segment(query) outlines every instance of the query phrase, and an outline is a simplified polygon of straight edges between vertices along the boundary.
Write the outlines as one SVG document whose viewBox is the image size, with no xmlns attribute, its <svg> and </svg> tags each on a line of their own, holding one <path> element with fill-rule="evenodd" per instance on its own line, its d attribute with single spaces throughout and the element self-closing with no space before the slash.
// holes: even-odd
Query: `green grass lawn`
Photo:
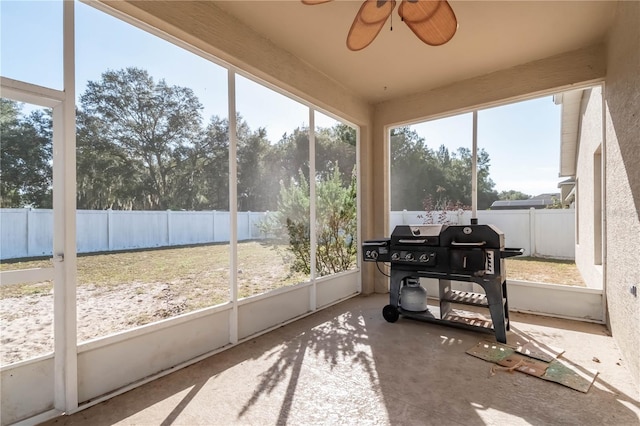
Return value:
<svg viewBox="0 0 640 426">
<path fill-rule="evenodd" d="M 506 263 L 507 279 L 512 280 L 516 280 L 537 282 L 553 284 L 559 284 L 575 286 L 586 286 L 583 281 L 574 261 L 566 260 L 551 259 L 527 257 L 514 257 L 505 259 Z"/>
</svg>

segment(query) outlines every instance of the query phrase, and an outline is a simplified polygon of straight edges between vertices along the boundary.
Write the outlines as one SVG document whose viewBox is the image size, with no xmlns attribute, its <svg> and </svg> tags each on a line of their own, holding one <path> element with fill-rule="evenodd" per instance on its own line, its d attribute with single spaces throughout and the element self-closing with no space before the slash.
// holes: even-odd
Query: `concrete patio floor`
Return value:
<svg viewBox="0 0 640 426">
<path fill-rule="evenodd" d="M 587 394 L 519 372 L 498 371 L 490 375 L 492 364 L 464 353 L 480 341 L 496 342 L 492 335 L 401 318 L 391 325 L 382 318 L 381 309 L 389 302 L 386 295 L 358 296 L 246 342 L 178 371 L 72 415 L 50 420 L 46 425 L 299 425 L 327 424 L 332 425 L 404 424 L 409 425 L 570 425 L 640 425 L 640 388 L 633 383 L 617 348 L 603 325 L 512 313 L 512 325 L 508 337 L 509 345 L 531 340 L 566 350 L 560 359 L 584 369 L 594 369 L 600 372 Z"/>
</svg>

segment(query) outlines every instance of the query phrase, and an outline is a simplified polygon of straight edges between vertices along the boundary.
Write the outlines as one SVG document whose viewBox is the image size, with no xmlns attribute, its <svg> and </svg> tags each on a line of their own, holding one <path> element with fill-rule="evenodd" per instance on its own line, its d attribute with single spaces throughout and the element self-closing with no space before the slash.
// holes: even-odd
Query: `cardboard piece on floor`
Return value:
<svg viewBox="0 0 640 426">
<path fill-rule="evenodd" d="M 515 348 L 499 343 L 479 342 L 478 344 L 466 351 L 466 353 L 484 360 L 501 366 L 509 370 L 513 369 L 545 380 L 554 382 L 579 391 L 586 393 L 597 376 L 597 371 L 581 369 L 576 366 L 571 366 L 556 359 L 554 359 L 549 362 L 529 357 L 517 352 Z"/>
<path fill-rule="evenodd" d="M 497 362 L 503 360 L 506 358 L 513 355 L 515 353 L 515 349 L 509 346 L 498 343 L 480 342 L 479 343 L 465 352 L 469 354 L 490 362 L 499 363 Z"/>
<path fill-rule="evenodd" d="M 531 340 L 525 344 L 516 347 L 516 351 L 527 356 L 538 359 L 542 361 L 550 362 L 559 357 L 565 350 L 545 345 L 535 341 Z"/>
<path fill-rule="evenodd" d="M 496 362 L 498 365 L 519 371 L 531 375 L 538 377 L 542 377 L 545 373 L 549 365 L 547 362 L 541 361 L 515 352 L 514 354 Z"/>
<path fill-rule="evenodd" d="M 598 373 L 598 370 L 586 369 L 579 366 L 569 364 L 558 360 L 554 360 L 549 365 L 545 373 L 541 378 L 548 381 L 552 381 L 582 392 L 586 394 L 593 383 Z"/>
</svg>

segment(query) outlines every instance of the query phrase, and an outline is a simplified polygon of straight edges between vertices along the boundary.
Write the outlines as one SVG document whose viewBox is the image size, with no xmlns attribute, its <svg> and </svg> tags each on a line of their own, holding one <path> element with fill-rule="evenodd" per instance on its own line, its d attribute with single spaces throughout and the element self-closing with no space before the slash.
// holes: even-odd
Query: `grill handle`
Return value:
<svg viewBox="0 0 640 426">
<path fill-rule="evenodd" d="M 363 246 L 370 247 L 383 247 L 388 245 L 390 241 L 386 240 L 373 240 L 371 241 L 365 241 L 363 244 Z"/>
<path fill-rule="evenodd" d="M 425 239 L 399 239 L 398 242 L 400 244 L 424 244 L 428 241 Z"/>
<path fill-rule="evenodd" d="M 501 251 L 501 258 L 507 258 L 512 257 L 519 256 L 524 254 L 524 249 L 522 248 L 505 248 L 505 249 Z"/>
<path fill-rule="evenodd" d="M 460 242 L 452 241 L 451 244 L 452 246 L 467 247 L 480 247 L 485 245 L 487 241 L 471 242 Z"/>
</svg>

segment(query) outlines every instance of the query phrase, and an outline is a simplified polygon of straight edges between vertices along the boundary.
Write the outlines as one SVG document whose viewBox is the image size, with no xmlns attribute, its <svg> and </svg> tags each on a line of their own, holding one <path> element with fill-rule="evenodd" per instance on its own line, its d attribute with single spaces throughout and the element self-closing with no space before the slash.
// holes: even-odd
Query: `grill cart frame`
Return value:
<svg viewBox="0 0 640 426">
<path fill-rule="evenodd" d="M 473 330 L 494 333 L 497 342 L 506 343 L 509 326 L 509 314 L 506 279 L 505 258 L 522 255 L 523 248 L 504 248 L 504 235 L 496 226 L 472 224 L 464 226 L 432 225 L 397 225 L 389 239 L 370 240 L 363 243 L 363 261 L 391 262 L 389 304 L 382 309 L 383 317 L 389 322 L 396 322 L 400 316 L 423 321 Z M 402 302 L 403 293 L 406 297 L 412 289 L 407 285 L 420 278 L 437 279 L 439 284 L 439 312 L 434 308 L 416 312 L 404 308 Z M 471 282 L 479 285 L 485 293 L 453 290 L 451 281 Z M 488 309 L 491 320 L 478 313 Z"/>
</svg>

